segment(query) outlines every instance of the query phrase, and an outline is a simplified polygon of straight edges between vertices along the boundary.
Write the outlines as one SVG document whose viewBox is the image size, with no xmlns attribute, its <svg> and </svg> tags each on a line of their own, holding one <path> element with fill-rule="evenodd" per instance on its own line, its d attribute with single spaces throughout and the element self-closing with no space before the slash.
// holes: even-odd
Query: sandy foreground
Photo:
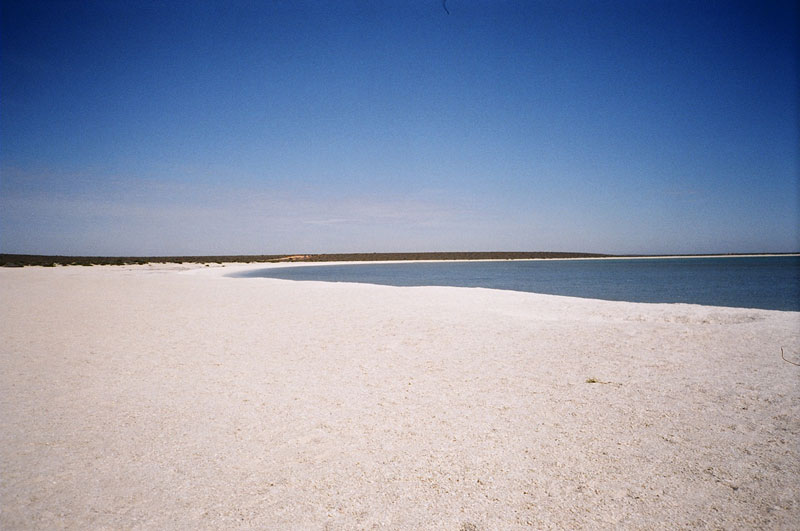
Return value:
<svg viewBox="0 0 800 531">
<path fill-rule="evenodd" d="M 238 267 L 99 266 L 0 269 L 0 529 L 160 529 L 183 528 L 335 529 L 698 528 L 799 528 L 800 520 L 800 368 L 781 360 L 781 346 L 789 359 L 800 363 L 800 313 L 696 306 L 622 303 L 471 288 L 409 288 L 223 277 Z"/>
</svg>

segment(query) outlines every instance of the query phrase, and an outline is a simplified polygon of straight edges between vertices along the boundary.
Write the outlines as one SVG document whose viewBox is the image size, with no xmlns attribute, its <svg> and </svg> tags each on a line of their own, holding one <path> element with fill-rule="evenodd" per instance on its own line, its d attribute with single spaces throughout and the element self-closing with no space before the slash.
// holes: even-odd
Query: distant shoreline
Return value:
<svg viewBox="0 0 800 531">
<path fill-rule="evenodd" d="M 617 255 L 594 253 L 556 252 L 421 252 L 419 253 L 359 253 L 313 254 L 257 255 L 181 256 L 113 257 L 93 256 L 36 255 L 16 254 L 0 254 L 0 267 L 75 265 L 87 266 L 96 265 L 143 265 L 151 263 L 271 263 L 372 262 L 461 261 L 513 260 L 615 259 L 651 259 L 741 257 L 800 256 L 800 252 L 778 253 L 745 253 L 699 254 Z"/>
</svg>

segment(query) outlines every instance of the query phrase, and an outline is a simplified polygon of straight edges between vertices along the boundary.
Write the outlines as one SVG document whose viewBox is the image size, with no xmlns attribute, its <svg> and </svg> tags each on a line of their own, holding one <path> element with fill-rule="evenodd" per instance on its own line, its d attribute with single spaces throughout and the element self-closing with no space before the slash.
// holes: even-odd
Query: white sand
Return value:
<svg viewBox="0 0 800 531">
<path fill-rule="evenodd" d="M 414 288 L 222 278 L 228 267 L 180 273 L 177 266 L 95 267 L 0 269 L 0 529 L 156 529 L 179 528 L 353 529 L 676 528 L 800 528 L 800 368 L 781 360 L 781 346 L 789 359 L 800 362 L 800 313 L 674 305 L 632 304 L 467 288 Z"/>
</svg>

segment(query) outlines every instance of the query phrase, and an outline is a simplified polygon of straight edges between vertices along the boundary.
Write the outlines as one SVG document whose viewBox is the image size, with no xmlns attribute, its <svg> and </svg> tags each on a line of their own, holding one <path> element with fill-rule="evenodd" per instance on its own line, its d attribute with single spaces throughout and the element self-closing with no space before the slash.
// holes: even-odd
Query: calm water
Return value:
<svg viewBox="0 0 800 531">
<path fill-rule="evenodd" d="M 777 257 L 745 257 L 640 259 L 462 262 L 339 265 L 264 269 L 250 272 L 241 276 L 274 278 L 303 281 L 354 282 L 398 286 L 442 286 L 479 287 L 632 302 L 689 303 L 708 305 L 800 311 L 800 257 L 781 256 Z"/>
</svg>

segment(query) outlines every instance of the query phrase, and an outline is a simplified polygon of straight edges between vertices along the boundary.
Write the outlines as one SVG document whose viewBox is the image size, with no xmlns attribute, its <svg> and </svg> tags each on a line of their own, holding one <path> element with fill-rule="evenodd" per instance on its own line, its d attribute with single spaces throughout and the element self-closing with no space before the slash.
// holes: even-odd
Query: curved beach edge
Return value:
<svg viewBox="0 0 800 531">
<path fill-rule="evenodd" d="M 800 313 L 668 304 L 637 304 L 471 288 L 399 288 L 358 284 L 224 278 L 231 272 L 265 266 L 114 266 L 0 269 L 0 345 L 0 437 L 2 476 L 0 528 L 104 527 L 303 528 L 430 528 L 466 529 L 652 527 L 793 528 L 800 522 L 796 477 L 800 476 L 800 369 L 783 360 L 800 361 Z"/>
</svg>

